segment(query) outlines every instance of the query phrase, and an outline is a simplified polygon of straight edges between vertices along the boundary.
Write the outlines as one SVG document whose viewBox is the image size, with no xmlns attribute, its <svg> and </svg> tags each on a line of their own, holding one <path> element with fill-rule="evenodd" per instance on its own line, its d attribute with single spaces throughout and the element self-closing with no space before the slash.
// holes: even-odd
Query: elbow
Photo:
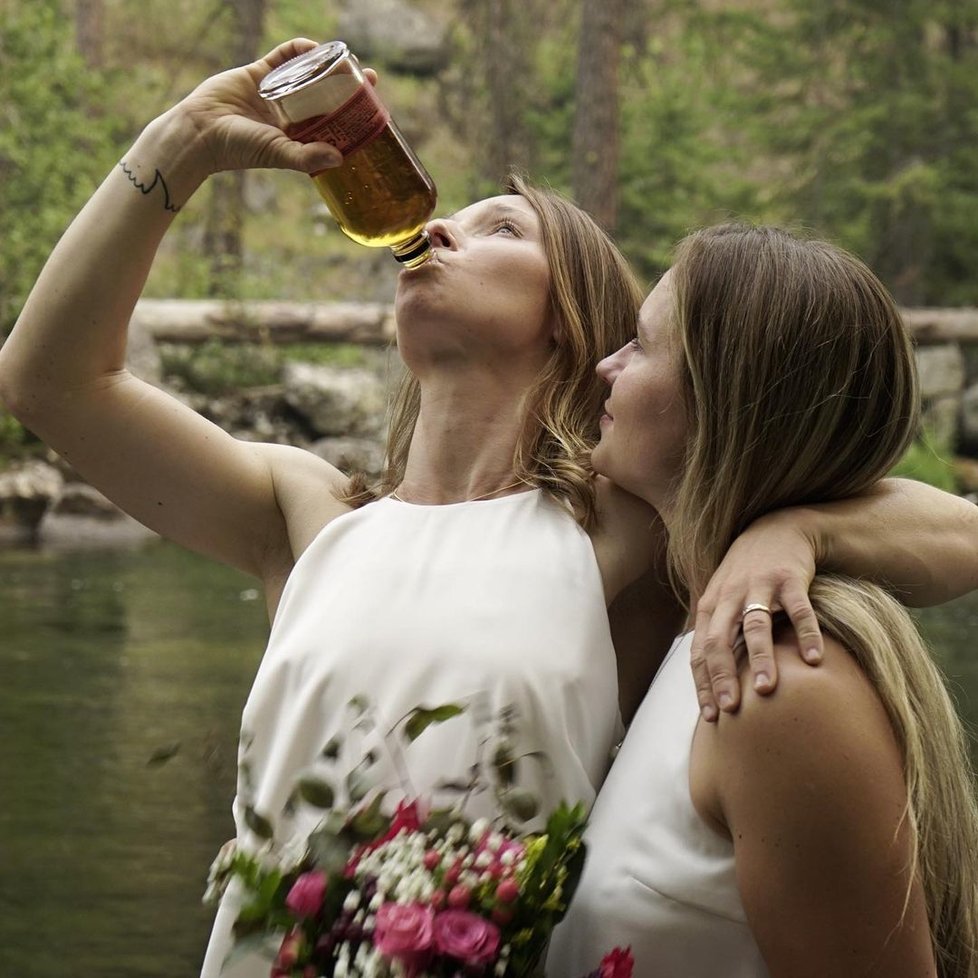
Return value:
<svg viewBox="0 0 978 978">
<path fill-rule="evenodd" d="M 4 351 L 0 348 L 0 406 L 19 420 L 23 420 L 23 415 L 26 409 L 27 398 L 24 394 L 15 372 L 9 364 L 9 358 L 3 355 Z"/>
<path fill-rule="evenodd" d="M 20 418 L 22 409 L 21 403 L 24 399 L 20 391 L 15 374 L 9 363 L 9 357 L 5 357 L 3 349 L 0 349 L 0 407 L 16 417 Z"/>
<path fill-rule="evenodd" d="M 5 344 L 0 350 L 0 407 L 27 427 L 31 428 L 31 421 L 35 419 L 44 400 L 41 385 L 34 380 L 22 366 L 18 365 Z"/>
</svg>

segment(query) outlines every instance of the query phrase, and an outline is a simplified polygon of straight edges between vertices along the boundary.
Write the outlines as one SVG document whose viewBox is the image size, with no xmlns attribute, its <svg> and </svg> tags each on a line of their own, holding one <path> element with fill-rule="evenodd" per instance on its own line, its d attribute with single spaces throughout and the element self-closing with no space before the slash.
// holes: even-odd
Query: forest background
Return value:
<svg viewBox="0 0 978 978">
<path fill-rule="evenodd" d="M 806 227 L 853 250 L 874 266 L 904 306 L 978 304 L 978 0 L 266 0 L 0 0 L 0 339 L 8 331 L 45 258 L 70 219 L 146 123 L 212 73 L 253 59 L 281 40 L 300 34 L 322 40 L 342 36 L 381 73 L 380 91 L 437 183 L 441 214 L 494 191 L 512 166 L 575 197 L 616 237 L 644 280 L 650 281 L 667 266 L 673 242 L 692 227 L 734 217 Z M 168 236 L 147 285 L 146 296 L 390 301 L 397 269 L 386 253 L 361 248 L 339 234 L 306 177 L 263 171 L 218 175 L 193 198 Z M 12 418 L 0 418 L 0 442 L 19 442 L 23 434 Z"/>
<path fill-rule="evenodd" d="M 856 251 L 876 268 L 903 305 L 978 305 L 978 0 L 417 0 L 398 4 L 424 14 L 439 53 L 415 63 L 371 40 L 360 56 L 381 71 L 381 91 L 440 188 L 440 212 L 450 211 L 495 188 L 511 165 L 572 194 L 613 232 L 645 279 L 664 270 L 673 242 L 690 227 L 731 216 L 806 226 Z M 252 59 L 280 40 L 296 35 L 331 39 L 359 3 L 285 0 L 0 0 L 0 332 L 9 328 L 47 253 L 68 222 L 145 123 L 211 73 Z M 389 299 L 394 274 L 387 254 L 366 253 L 336 231 L 306 180 L 292 173 L 224 174 L 207 185 L 180 217 L 148 285 L 148 296 L 322 299 Z M 390 18 L 391 3 L 378 3 L 376 16 Z"/>
</svg>

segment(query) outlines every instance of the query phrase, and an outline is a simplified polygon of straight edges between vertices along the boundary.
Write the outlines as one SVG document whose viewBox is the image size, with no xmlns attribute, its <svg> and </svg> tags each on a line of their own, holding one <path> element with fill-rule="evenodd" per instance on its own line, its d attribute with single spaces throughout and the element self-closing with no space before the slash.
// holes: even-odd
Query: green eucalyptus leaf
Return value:
<svg viewBox="0 0 978 978">
<path fill-rule="evenodd" d="M 404 726 L 404 734 L 409 742 L 415 741 L 430 725 L 444 722 L 461 714 L 465 711 L 465 707 L 457 704 L 444 704 L 438 707 L 430 708 L 417 707 L 410 712 Z"/>
<path fill-rule="evenodd" d="M 315 865 L 330 875 L 340 874 L 348 862 L 353 843 L 343 831 L 334 831 L 332 827 L 323 824 L 311 833 L 308 839 L 309 850 Z"/>
<path fill-rule="evenodd" d="M 320 755 L 327 760 L 336 760 L 339 755 L 344 740 L 338 735 L 331 738 L 327 744 L 323 748 Z"/>
<path fill-rule="evenodd" d="M 520 821 L 529 821 L 539 812 L 539 802 L 536 796 L 528 790 L 517 787 L 511 787 L 500 792 L 499 799 L 505 811 Z"/>
<path fill-rule="evenodd" d="M 244 813 L 244 817 L 246 825 L 254 834 L 263 839 L 268 840 L 272 839 L 274 835 L 274 830 L 270 821 L 259 813 L 251 806 L 246 806 Z"/>
<path fill-rule="evenodd" d="M 335 796 L 334 790 L 330 783 L 317 775 L 305 774 L 298 779 L 297 790 L 304 801 L 314 807 L 322 809 L 329 809 L 333 807 Z"/>
<path fill-rule="evenodd" d="M 472 785 L 467 782 L 449 779 L 445 779 L 437 782 L 434 788 L 438 791 L 443 791 L 459 793 L 465 793 L 472 790 Z"/>
<path fill-rule="evenodd" d="M 462 826 L 465 835 L 468 836 L 469 824 L 459 814 L 455 809 L 438 809 L 430 813 L 424 824 L 425 832 L 435 832 L 440 838 L 444 838 L 448 831 L 453 825 L 458 824 Z"/>
<path fill-rule="evenodd" d="M 361 769 L 357 768 L 350 772 L 347 776 L 345 782 L 348 795 L 352 804 L 357 804 L 365 798 L 373 785 L 372 781 Z"/>
<path fill-rule="evenodd" d="M 359 694 L 348 700 L 348 706 L 357 716 L 362 716 L 369 708 L 369 700 L 364 694 Z"/>
<path fill-rule="evenodd" d="M 492 765 L 501 783 L 508 787 L 515 783 L 518 771 L 518 760 L 511 752 L 510 745 L 504 741 L 497 745 L 492 758 Z"/>
<path fill-rule="evenodd" d="M 381 806 L 386 792 L 378 792 L 367 807 L 357 812 L 350 821 L 349 827 L 358 838 L 365 841 L 373 839 L 384 832 L 390 825 L 391 819 L 382 813 Z"/>
</svg>

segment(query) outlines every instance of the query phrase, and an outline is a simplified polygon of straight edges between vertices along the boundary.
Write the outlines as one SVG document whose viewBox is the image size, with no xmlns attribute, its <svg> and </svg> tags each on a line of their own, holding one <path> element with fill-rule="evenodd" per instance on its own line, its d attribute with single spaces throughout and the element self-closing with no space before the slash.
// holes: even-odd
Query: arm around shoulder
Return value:
<svg viewBox="0 0 978 978">
<path fill-rule="evenodd" d="M 815 542 L 818 568 L 870 580 L 894 591 L 906 605 L 921 607 L 936 605 L 978 588 L 978 507 L 964 499 L 915 480 L 891 478 L 882 480 L 863 495 L 832 503 L 783 511 L 786 517 L 796 516 L 804 522 Z"/>
</svg>

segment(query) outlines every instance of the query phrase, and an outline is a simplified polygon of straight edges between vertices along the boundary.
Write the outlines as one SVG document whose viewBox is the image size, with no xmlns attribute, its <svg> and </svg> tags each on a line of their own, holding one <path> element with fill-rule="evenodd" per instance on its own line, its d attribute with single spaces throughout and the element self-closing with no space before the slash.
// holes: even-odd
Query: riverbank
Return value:
<svg viewBox="0 0 978 978">
<path fill-rule="evenodd" d="M 393 307 L 386 303 L 312 303 L 140 299 L 130 324 L 129 370 L 165 390 L 237 438 L 305 447 L 345 471 L 362 471 L 370 477 L 378 476 L 384 461 L 387 395 L 404 371 L 396 352 Z M 902 474 L 978 499 L 978 309 L 908 309 L 903 312 L 916 341 L 923 411 L 924 435 L 897 470 Z M 0 412 L 0 544 L 94 547 L 133 546 L 155 535 L 128 517 L 20 427 L 13 418 Z"/>
</svg>

